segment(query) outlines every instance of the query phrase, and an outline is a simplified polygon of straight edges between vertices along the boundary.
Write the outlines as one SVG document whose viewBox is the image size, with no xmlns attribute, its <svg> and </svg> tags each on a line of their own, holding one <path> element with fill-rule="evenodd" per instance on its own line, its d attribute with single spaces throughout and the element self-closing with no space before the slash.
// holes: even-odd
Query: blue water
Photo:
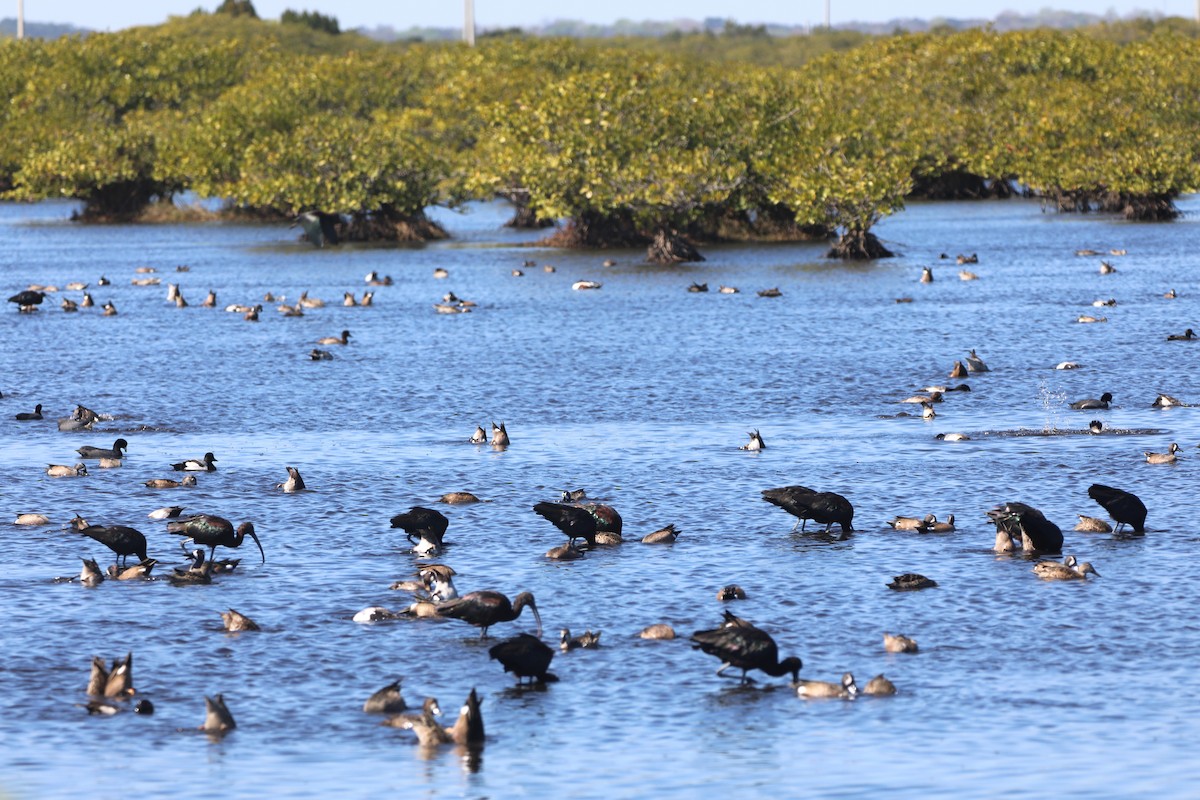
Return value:
<svg viewBox="0 0 1200 800">
<path fill-rule="evenodd" d="M 84 226 L 68 223 L 69 204 L 0 205 L 0 287 L 5 298 L 28 285 L 86 281 L 98 307 L 64 315 L 53 293 L 37 314 L 0 313 L 0 513 L 44 512 L 53 524 L 0 534 L 0 643 L 8 713 L 0 716 L 0 793 L 18 798 L 243 795 L 693 797 L 701 793 L 841 796 L 1191 796 L 1191 742 L 1200 731 L 1197 602 L 1196 409 L 1151 409 L 1159 391 L 1200 404 L 1194 344 L 1165 339 L 1200 322 L 1196 216 L 1168 225 L 1133 225 L 1108 217 L 1043 214 L 1035 202 L 917 204 L 877 228 L 902 257 L 869 264 L 827 262 L 820 244 L 706 246 L 704 264 L 648 267 L 638 251 L 566 252 L 529 245 L 539 235 L 506 230 L 500 204 L 438 214 L 454 238 L 422 247 L 311 249 L 281 225 Z M 351 622 L 360 608 L 407 604 L 390 586 L 418 564 L 389 517 L 417 503 L 439 508 L 451 519 L 443 562 L 456 569 L 458 590 L 533 591 L 552 643 L 560 628 L 603 630 L 602 648 L 556 655 L 547 691 L 517 691 L 469 626 L 453 621 Z M 111 563 L 107 549 L 64 529 L 71 516 L 142 529 L 163 572 L 182 562 L 178 539 L 145 514 L 168 503 L 256 524 L 268 560 L 243 547 L 241 568 L 210 586 L 175 588 L 162 581 L 71 584 L 82 555 Z M 896 697 L 804 702 L 776 678 L 745 688 L 714 675 L 718 660 L 689 648 L 687 634 L 720 623 L 717 590 L 735 582 L 749 595 L 731 607 L 805 661 L 802 678 L 887 675 L 900 689 Z M 478 763 L 451 748 L 431 753 L 359 709 L 367 695 L 400 675 L 409 705 L 437 695 L 450 723 L 470 688 L 480 691 L 489 740 Z M 1027 558 L 994 555 L 986 509 L 1014 499 L 1036 506 L 1066 531 L 1065 551 L 1092 562 L 1103 577 L 1064 585 L 1037 580 Z M 578 486 L 622 512 L 629 542 L 568 564 L 541 555 L 564 538 L 530 507 Z M 844 494 L 856 507 L 853 536 L 792 532 L 793 518 L 760 500 L 760 489 L 798 483 Z M 82 708 L 90 659 L 134 653 L 137 694 L 156 703 L 155 716 L 89 717 Z M 1105 515 L 1085 494 L 1092 481 L 1135 491 L 1151 510 L 1144 539 L 1071 532 L 1077 514 Z M 971 347 L 992 367 L 924 421 L 899 401 L 946 376 Z M 76 446 L 109 445 L 119 435 L 131 442 L 124 466 L 69 480 L 46 477 L 47 463 L 74 463 Z M 221 308 L 304 291 L 329 305 L 286 319 L 268 302 L 257 325 Z M 211 450 L 220 468 L 191 489 L 152 491 L 141 484 Z M 239 727 L 220 742 L 191 731 L 204 720 L 203 695 L 222 692 Z M 959 530 L 943 536 L 891 531 L 888 518 L 955 513 Z M 113 417 L 87 433 L 59 433 L 53 423 L 79 403 Z M 371 270 L 394 277 L 367 309 L 339 305 Z M 503 452 L 466 443 L 476 425 L 505 421 L 513 444 Z M 231 606 L 260 622 L 263 633 L 224 634 L 218 613 Z M 911 570 L 938 580 L 937 590 L 891 593 L 890 577 Z M 436 315 L 432 306 L 447 290 L 479 303 L 472 314 Z M 307 359 L 317 338 L 352 331 L 330 363 Z M 918 655 L 884 653 L 882 632 L 905 632 L 921 642 Z M 684 532 L 675 546 L 647 547 L 636 540 L 671 521 Z M 1076 249 L 1127 249 L 1110 276 Z M 643 642 L 635 633 L 652 622 L 672 623 L 681 639 Z M 488 503 L 450 508 L 434 502 L 449 490 L 472 490 Z M 312 491 L 286 496 L 273 487 L 296 465 Z M 1143 450 L 1163 452 L 1173 440 L 1184 448 L 1175 466 L 1146 465 Z M 1068 401 L 1113 393 L 1111 411 L 1072 412 Z M 957 253 L 978 253 L 977 281 L 958 280 Z M 137 266 L 155 266 L 162 286 L 131 286 Z M 529 615 L 492 629 L 497 639 L 534 626 Z M 757 454 L 737 450 L 757 427 L 769 448 Z M 166 283 L 179 283 L 190 308 L 166 303 Z M 14 421 L 40 401 L 48 421 Z M 601 281 L 600 291 L 571 291 L 577 279 Z M 968 443 L 935 440 L 949 430 L 971 434 Z M 1098 417 L 1111 433 L 1081 434 Z M 710 294 L 686 293 L 692 281 L 709 283 Z M 213 288 L 219 308 L 198 307 Z"/>
</svg>

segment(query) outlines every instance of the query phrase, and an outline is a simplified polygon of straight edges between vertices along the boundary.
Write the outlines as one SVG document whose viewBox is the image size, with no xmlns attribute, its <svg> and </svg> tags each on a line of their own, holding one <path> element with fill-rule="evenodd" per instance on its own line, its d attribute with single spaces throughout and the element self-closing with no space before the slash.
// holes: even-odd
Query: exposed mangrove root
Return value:
<svg viewBox="0 0 1200 800">
<path fill-rule="evenodd" d="M 352 215 L 349 220 L 336 226 L 339 239 L 343 241 L 370 242 L 374 241 L 397 242 L 421 242 L 438 240 L 448 238 L 448 233 L 437 223 L 427 218 L 422 211 L 415 214 L 402 214 L 394 209 L 386 208 L 374 212 Z"/>
<path fill-rule="evenodd" d="M 705 259 L 696 248 L 675 230 L 660 229 L 656 231 L 653 241 L 647 250 L 647 259 L 650 263 L 667 264 L 704 261 Z"/>
<path fill-rule="evenodd" d="M 631 218 L 627 215 L 607 216 L 588 214 L 568 221 L 566 225 L 537 243 L 544 246 L 571 248 L 591 248 L 626 247 L 646 245 L 650 240 L 637 229 Z"/>
<path fill-rule="evenodd" d="M 1059 213 L 1082 213 L 1099 212 L 1119 214 L 1130 221 L 1172 221 L 1182 214 L 1174 204 L 1174 194 L 1140 194 L 1113 192 L 1102 190 L 1064 190 L 1058 189 L 1043 195 L 1043 207 L 1051 203 Z"/>
<path fill-rule="evenodd" d="M 834 258 L 846 260 L 872 260 L 893 257 L 896 254 L 884 247 L 877 237 L 869 231 L 855 230 L 846 230 L 826 254 L 826 258 Z"/>
</svg>

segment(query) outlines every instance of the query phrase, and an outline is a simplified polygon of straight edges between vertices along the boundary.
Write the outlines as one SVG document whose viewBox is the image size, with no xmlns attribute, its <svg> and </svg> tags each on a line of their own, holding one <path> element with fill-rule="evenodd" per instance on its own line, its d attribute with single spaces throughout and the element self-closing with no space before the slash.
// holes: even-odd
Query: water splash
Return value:
<svg viewBox="0 0 1200 800">
<path fill-rule="evenodd" d="M 1060 413 L 1067 401 L 1066 392 L 1051 390 L 1043 379 L 1039 383 L 1038 396 L 1045 414 L 1045 419 L 1042 430 L 1049 435 L 1060 430 Z"/>
</svg>

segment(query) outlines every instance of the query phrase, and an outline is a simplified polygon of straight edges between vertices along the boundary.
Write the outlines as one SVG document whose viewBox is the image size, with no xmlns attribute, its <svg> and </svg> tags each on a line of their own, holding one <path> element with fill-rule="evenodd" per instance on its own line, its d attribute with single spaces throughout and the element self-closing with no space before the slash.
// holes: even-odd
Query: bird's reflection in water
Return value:
<svg viewBox="0 0 1200 800">
<path fill-rule="evenodd" d="M 474 774 L 481 771 L 483 763 L 483 745 L 455 745 L 452 751 L 459 760 L 464 772 Z M 423 761 L 431 762 L 446 755 L 448 749 L 435 745 L 417 745 L 417 757 Z M 435 777 L 431 769 L 426 777 L 430 779 Z"/>
</svg>

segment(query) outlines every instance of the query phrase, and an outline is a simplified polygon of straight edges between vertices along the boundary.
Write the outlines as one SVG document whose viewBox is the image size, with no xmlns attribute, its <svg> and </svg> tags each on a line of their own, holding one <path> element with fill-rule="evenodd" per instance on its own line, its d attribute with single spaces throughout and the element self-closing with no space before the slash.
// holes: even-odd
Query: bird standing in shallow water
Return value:
<svg viewBox="0 0 1200 800">
<path fill-rule="evenodd" d="M 721 659 L 723 663 L 716 674 L 721 675 L 731 667 L 742 669 L 741 683 L 752 682 L 746 673 L 752 669 L 760 670 L 773 677 L 780 677 L 791 672 L 793 682 L 799 681 L 798 674 L 803 662 L 797 657 L 789 657 L 779 661 L 776 643 L 768 633 L 725 610 L 723 625 L 717 629 L 695 632 L 691 637 L 694 647 Z"/>
<path fill-rule="evenodd" d="M 130 555 L 136 555 L 141 563 L 147 560 L 146 550 L 147 546 L 145 536 L 137 530 L 130 527 L 118 525 L 112 526 L 105 526 L 89 525 L 78 532 L 105 545 L 116 554 L 118 562 L 124 567 L 126 558 Z"/>
<path fill-rule="evenodd" d="M 182 535 L 199 545 L 210 547 L 209 560 L 211 561 L 217 547 L 239 548 L 247 534 L 255 541 L 265 564 L 265 554 L 251 522 L 243 522 L 235 531 L 231 522 L 223 518 L 213 515 L 202 514 L 167 523 L 167 532 Z"/>
<path fill-rule="evenodd" d="M 1137 496 L 1127 491 L 1100 484 L 1092 484 L 1088 490 L 1088 495 L 1103 507 L 1117 524 L 1116 532 L 1120 533 L 1122 526 L 1129 525 L 1135 534 L 1144 534 L 1144 525 L 1147 514 L 1147 508 Z M 1087 518 L 1081 516 L 1081 522 Z"/>
<path fill-rule="evenodd" d="M 551 522 L 563 533 L 568 536 L 568 544 L 572 544 L 579 539 L 586 541 L 589 547 L 596 547 L 597 519 L 585 509 L 577 506 L 548 502 L 543 501 L 535 505 L 533 509 L 536 513 Z"/>
<path fill-rule="evenodd" d="M 524 607 L 528 606 L 535 617 L 537 628 L 537 639 L 542 635 L 542 625 L 534 597 L 529 591 L 518 594 L 511 603 L 506 596 L 498 592 L 487 590 L 471 592 L 461 597 L 439 604 L 437 608 L 438 615 L 462 620 L 481 629 L 480 639 L 486 638 L 488 630 L 494 623 L 514 621 L 519 617 Z"/>
<path fill-rule="evenodd" d="M 998 538 L 1003 535 L 1002 530 L 1011 536 L 1020 535 L 1025 552 L 1061 553 L 1063 538 L 1060 528 L 1049 520 L 1037 509 L 1020 502 L 1009 502 L 1003 506 L 988 512 L 988 516 L 996 526 L 998 533 Z"/>
<path fill-rule="evenodd" d="M 443 538 L 448 526 L 449 519 L 436 510 L 414 505 L 408 512 L 391 517 L 391 528 L 403 528 L 409 541 L 414 544 L 413 551 L 422 556 L 435 555 L 443 548 Z"/>
<path fill-rule="evenodd" d="M 805 522 L 810 519 L 819 524 L 825 524 L 825 532 L 829 531 L 833 523 L 837 522 L 843 532 L 853 532 L 852 521 L 854 510 L 850 502 L 842 495 L 831 492 L 818 492 L 803 486 L 795 485 L 785 487 L 762 490 L 762 497 L 766 501 L 782 508 L 789 513 L 797 517 L 802 530 Z"/>
<path fill-rule="evenodd" d="M 489 658 L 500 661 L 505 672 L 512 672 L 520 685 L 523 678 L 529 678 L 531 685 L 535 680 L 539 683 L 558 682 L 558 677 L 548 671 L 555 652 L 539 638 L 526 633 L 519 633 L 518 635 L 500 642 L 489 648 Z"/>
</svg>

